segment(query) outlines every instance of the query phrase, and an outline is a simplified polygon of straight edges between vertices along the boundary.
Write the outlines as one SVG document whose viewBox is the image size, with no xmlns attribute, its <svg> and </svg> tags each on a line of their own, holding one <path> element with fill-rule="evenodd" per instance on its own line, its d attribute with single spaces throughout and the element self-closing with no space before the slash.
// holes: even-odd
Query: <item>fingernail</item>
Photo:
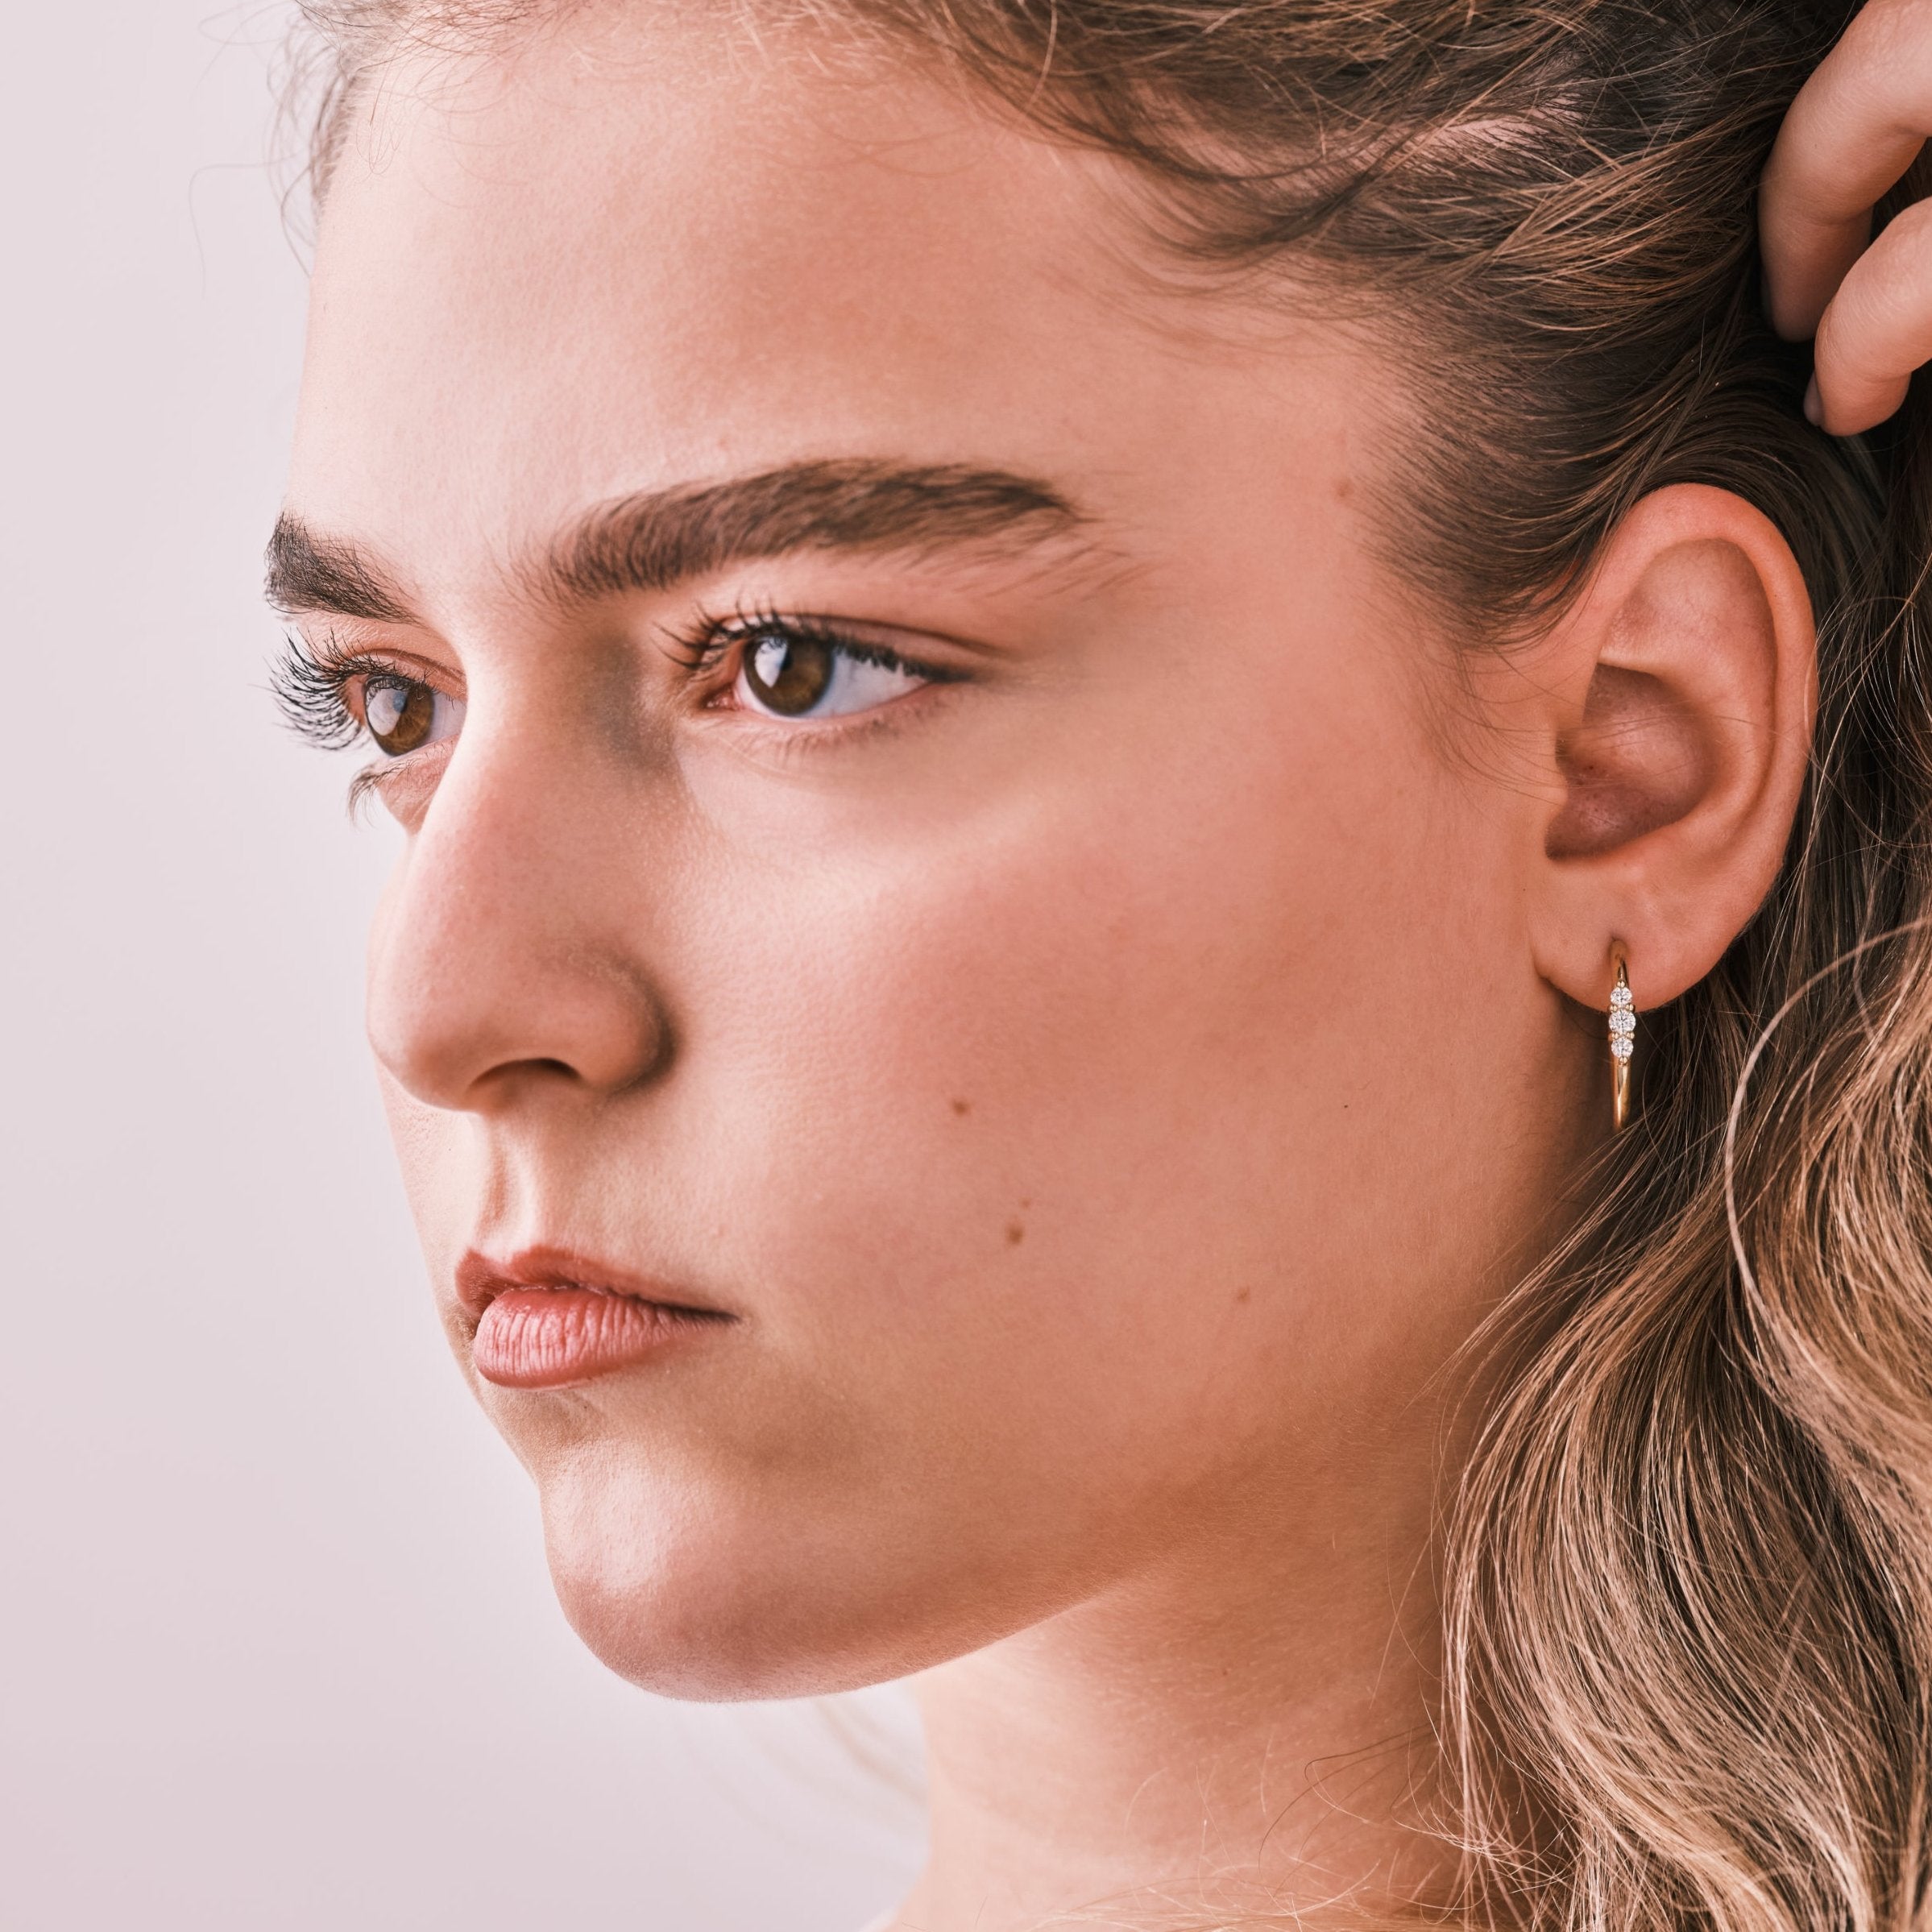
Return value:
<svg viewBox="0 0 1932 1932">
<path fill-rule="evenodd" d="M 1818 383 L 1814 375 L 1809 383 L 1803 405 L 1805 416 L 1814 426 L 1823 427 L 1823 409 Z"/>
</svg>

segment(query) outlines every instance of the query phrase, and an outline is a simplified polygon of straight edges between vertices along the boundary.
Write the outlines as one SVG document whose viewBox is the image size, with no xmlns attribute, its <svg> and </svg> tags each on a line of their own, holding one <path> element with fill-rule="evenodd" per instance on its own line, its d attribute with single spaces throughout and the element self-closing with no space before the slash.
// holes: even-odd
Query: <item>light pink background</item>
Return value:
<svg viewBox="0 0 1932 1932">
<path fill-rule="evenodd" d="M 269 58 L 284 10 L 193 0 L 34 0 L 8 9 L 0 147 L 0 605 L 7 716 L 0 764 L 0 1134 L 5 1295 L 0 1313 L 0 1917 L 9 1932 L 852 1932 L 906 1882 L 918 1833 L 912 1807 L 859 1771 L 818 1710 L 689 1711 L 652 1702 L 610 1678 L 576 1645 L 551 1601 L 524 1479 L 470 1404 L 437 1333 L 388 1159 L 358 1030 L 360 927 L 388 853 L 385 834 L 345 824 L 342 776 L 279 732 L 262 686 L 275 632 L 255 591 L 292 408 L 304 284 L 267 172 Z"/>
</svg>

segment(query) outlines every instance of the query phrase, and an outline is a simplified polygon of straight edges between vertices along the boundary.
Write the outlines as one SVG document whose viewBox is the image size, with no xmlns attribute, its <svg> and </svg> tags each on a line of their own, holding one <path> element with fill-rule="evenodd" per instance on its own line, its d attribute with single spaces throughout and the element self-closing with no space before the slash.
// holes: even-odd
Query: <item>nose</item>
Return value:
<svg viewBox="0 0 1932 1932">
<path fill-rule="evenodd" d="M 652 908 L 644 880 L 665 873 L 650 860 L 639 800 L 611 796 L 618 780 L 589 760 L 544 758 L 533 746 L 473 744 L 468 736 L 459 744 L 386 892 L 371 936 L 367 997 L 368 1036 L 380 1064 L 412 1096 L 430 1106 L 487 1113 L 503 1109 L 535 1084 L 610 1094 L 653 1077 L 667 1059 L 670 1034 L 649 960 Z"/>
</svg>

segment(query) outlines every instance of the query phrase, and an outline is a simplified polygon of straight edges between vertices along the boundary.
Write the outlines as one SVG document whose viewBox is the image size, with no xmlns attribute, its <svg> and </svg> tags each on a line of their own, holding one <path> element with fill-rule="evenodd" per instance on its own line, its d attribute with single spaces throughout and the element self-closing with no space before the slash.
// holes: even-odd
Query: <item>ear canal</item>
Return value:
<svg viewBox="0 0 1932 1932">
<path fill-rule="evenodd" d="M 1607 852 L 1685 816 L 1705 793 L 1710 780 L 1710 749 L 1694 715 L 1660 679 L 1645 673 L 1600 663 L 1591 678 L 1582 720 L 1557 743 L 1557 765 L 1566 785 L 1566 800 L 1546 830 L 1546 852 L 1552 859 L 1586 858 Z"/>
</svg>

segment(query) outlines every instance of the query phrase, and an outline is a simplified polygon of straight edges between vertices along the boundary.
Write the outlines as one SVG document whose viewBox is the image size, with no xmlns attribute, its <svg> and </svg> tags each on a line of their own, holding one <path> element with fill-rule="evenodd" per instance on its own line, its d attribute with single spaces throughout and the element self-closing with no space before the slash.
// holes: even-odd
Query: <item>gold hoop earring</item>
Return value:
<svg viewBox="0 0 1932 1932">
<path fill-rule="evenodd" d="M 1611 956 L 1615 974 L 1608 1017 L 1609 1045 L 1611 1059 L 1614 1130 L 1620 1134 L 1627 1126 L 1631 1113 L 1631 1068 L 1636 1023 L 1633 996 L 1629 985 L 1627 954 L 1619 942 L 1612 945 Z"/>
</svg>

